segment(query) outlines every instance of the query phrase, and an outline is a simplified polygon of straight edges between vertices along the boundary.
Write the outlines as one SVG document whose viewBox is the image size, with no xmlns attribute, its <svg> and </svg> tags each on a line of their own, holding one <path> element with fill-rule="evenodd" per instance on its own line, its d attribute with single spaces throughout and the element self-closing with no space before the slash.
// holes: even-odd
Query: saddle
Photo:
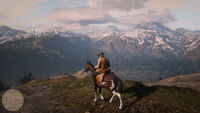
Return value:
<svg viewBox="0 0 200 113">
<path fill-rule="evenodd" d="M 107 76 L 105 75 L 111 73 L 111 69 L 106 69 L 102 72 L 104 73 L 101 73 L 96 76 L 96 80 L 100 83 L 104 81 L 104 76 Z"/>
</svg>

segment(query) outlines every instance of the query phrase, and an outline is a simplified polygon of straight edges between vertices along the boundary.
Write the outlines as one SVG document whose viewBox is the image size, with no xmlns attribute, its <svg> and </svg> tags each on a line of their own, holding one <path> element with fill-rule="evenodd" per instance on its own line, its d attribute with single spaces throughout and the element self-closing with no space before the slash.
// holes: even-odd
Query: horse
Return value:
<svg viewBox="0 0 200 113">
<path fill-rule="evenodd" d="M 96 71 L 95 67 L 93 65 L 90 61 L 87 61 L 84 69 L 82 73 L 83 74 L 85 72 L 90 72 L 90 73 L 92 80 L 94 88 L 95 94 L 94 103 L 98 102 L 97 101 L 97 88 L 99 88 L 99 94 L 101 99 L 104 100 L 104 98 L 101 93 L 102 88 L 106 88 L 108 91 L 112 92 L 112 96 L 109 101 L 111 104 L 113 99 L 116 95 L 119 99 L 120 105 L 119 104 L 119 109 L 122 109 L 123 104 L 122 101 L 121 94 L 122 96 L 123 87 L 123 83 L 121 79 L 116 76 L 113 72 L 107 73 L 104 75 L 104 80 L 105 84 L 103 85 L 98 82 L 98 80 L 96 80 L 96 77 L 98 74 Z M 117 90 L 118 88 L 118 92 Z"/>
</svg>

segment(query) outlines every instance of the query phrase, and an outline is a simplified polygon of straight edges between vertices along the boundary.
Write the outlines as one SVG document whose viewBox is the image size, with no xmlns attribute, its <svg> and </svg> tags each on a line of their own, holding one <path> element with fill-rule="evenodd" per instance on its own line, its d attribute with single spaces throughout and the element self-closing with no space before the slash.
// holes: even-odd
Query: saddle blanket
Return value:
<svg viewBox="0 0 200 113">
<path fill-rule="evenodd" d="M 100 73 L 102 74 L 98 74 L 96 77 L 96 79 L 100 84 L 102 82 L 104 73 Z"/>
</svg>

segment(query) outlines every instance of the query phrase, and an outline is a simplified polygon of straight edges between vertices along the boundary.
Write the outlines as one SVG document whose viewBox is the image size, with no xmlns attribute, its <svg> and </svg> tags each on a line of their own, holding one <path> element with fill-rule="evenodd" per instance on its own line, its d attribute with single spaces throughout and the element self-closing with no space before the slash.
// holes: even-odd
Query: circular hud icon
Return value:
<svg viewBox="0 0 200 113">
<path fill-rule="evenodd" d="M 9 90 L 8 90 L 3 94 L 2 99 L 2 103 L 4 108 L 9 111 L 17 111 L 23 106 L 24 102 L 24 98 L 22 94 L 23 93 L 19 93 L 21 92 L 15 89 L 11 89 Z"/>
</svg>

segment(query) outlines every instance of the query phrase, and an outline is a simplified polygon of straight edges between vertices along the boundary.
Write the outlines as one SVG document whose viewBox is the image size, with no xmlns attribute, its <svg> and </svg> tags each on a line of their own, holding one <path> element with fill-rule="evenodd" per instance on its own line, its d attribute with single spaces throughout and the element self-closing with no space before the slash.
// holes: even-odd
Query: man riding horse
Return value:
<svg viewBox="0 0 200 113">
<path fill-rule="evenodd" d="M 104 53 L 102 51 L 98 56 L 98 62 L 96 66 L 95 66 L 97 74 L 98 74 L 96 77 L 97 81 L 99 81 L 101 85 L 104 85 L 106 83 L 102 80 L 104 80 L 104 75 L 110 72 L 112 70 L 109 69 L 110 65 L 110 64 L 109 60 L 104 57 Z"/>
<path fill-rule="evenodd" d="M 122 101 L 121 95 L 123 91 L 123 83 L 121 79 L 116 76 L 113 72 L 111 73 L 110 69 L 108 67 L 110 66 L 109 61 L 105 58 L 103 53 L 100 53 L 99 56 L 98 63 L 96 67 L 89 61 L 87 61 L 84 69 L 81 75 L 85 72 L 90 72 L 91 80 L 92 78 L 95 93 L 95 97 L 94 101 L 96 104 L 97 100 L 97 88 L 99 88 L 99 94 L 102 100 L 104 100 L 104 98 L 102 94 L 101 93 L 102 88 L 105 88 L 113 94 L 109 101 L 111 104 L 113 99 L 116 95 L 118 97 L 120 102 L 119 109 L 122 109 L 123 104 Z M 100 78 L 101 80 L 101 82 L 100 83 L 99 81 Z M 105 72 L 105 77 L 104 75 Z M 103 80 L 103 83 L 101 83 L 102 82 Z"/>
</svg>

